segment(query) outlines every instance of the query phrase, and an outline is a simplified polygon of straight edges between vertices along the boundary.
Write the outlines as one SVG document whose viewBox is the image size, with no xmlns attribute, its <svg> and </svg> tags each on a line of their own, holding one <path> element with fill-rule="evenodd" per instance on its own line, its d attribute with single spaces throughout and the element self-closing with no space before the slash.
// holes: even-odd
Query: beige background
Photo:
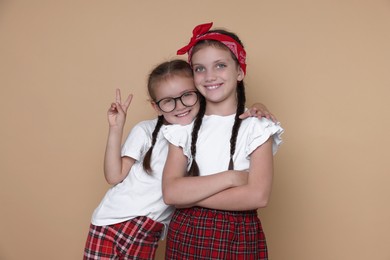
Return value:
<svg viewBox="0 0 390 260">
<path fill-rule="evenodd" d="M 239 34 L 248 51 L 248 75 L 246 79 L 249 102 L 260 101 L 266 104 L 285 127 L 284 144 L 275 159 L 275 182 L 270 206 L 260 212 L 268 240 L 271 260 L 369 259 L 390 260 L 390 174 L 389 160 L 390 130 L 389 114 L 390 108 L 390 1 L 386 0 L 306 0 L 255 1 L 201 0 L 193 2 L 177 0 L 161 1 L 90 1 L 22 1 L 0 0 L 0 118 L 1 122 L 0 177 L 0 260 L 41 259 L 81 259 L 91 214 L 108 188 L 102 173 L 102 162 L 107 132 L 106 111 L 117 87 L 136 96 L 130 108 L 126 132 L 139 120 L 153 118 L 154 113 L 147 101 L 145 80 L 148 72 L 156 63 L 175 57 L 175 51 L 188 41 L 195 24 L 213 21 L 217 27 L 225 27 Z M 156 259 L 162 259 L 163 243 Z"/>
</svg>

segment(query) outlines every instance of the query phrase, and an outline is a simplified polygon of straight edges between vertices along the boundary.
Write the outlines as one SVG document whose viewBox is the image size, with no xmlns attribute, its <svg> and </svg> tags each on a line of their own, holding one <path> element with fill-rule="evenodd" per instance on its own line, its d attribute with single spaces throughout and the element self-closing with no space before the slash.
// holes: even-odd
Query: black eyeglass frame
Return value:
<svg viewBox="0 0 390 260">
<path fill-rule="evenodd" d="M 184 93 L 180 96 L 176 97 L 169 97 L 161 99 L 160 100 L 155 102 L 161 111 L 168 113 L 174 111 L 176 107 L 177 101 L 178 99 L 183 105 L 183 106 L 187 107 L 191 107 L 195 105 L 199 100 L 199 92 L 194 90 L 195 91 L 188 91 Z M 195 93 L 196 95 L 196 101 L 191 105 L 187 105 L 183 103 L 182 97 L 188 94 L 189 93 Z M 168 99 L 169 100 L 174 100 L 174 105 L 172 110 L 166 111 L 160 106 L 160 102 L 161 102 Z"/>
</svg>

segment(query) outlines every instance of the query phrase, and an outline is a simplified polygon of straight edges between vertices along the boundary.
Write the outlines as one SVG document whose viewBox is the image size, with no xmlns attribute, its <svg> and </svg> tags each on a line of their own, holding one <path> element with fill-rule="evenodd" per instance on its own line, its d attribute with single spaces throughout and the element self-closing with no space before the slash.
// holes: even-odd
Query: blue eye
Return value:
<svg viewBox="0 0 390 260">
<path fill-rule="evenodd" d="M 202 72 L 206 69 L 205 68 L 201 66 L 197 66 L 195 67 L 194 68 L 194 72 Z"/>
<path fill-rule="evenodd" d="M 216 68 L 223 68 L 227 67 L 226 64 L 222 63 L 218 63 L 216 66 L 218 67 Z"/>
</svg>

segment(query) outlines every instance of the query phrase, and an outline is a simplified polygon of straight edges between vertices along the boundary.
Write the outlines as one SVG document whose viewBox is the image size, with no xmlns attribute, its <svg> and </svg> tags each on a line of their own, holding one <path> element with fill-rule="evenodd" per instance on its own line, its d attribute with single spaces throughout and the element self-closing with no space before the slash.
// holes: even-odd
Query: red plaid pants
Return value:
<svg viewBox="0 0 390 260">
<path fill-rule="evenodd" d="M 91 224 L 84 252 L 84 260 L 95 259 L 103 260 L 114 259 L 119 259 L 123 260 L 127 259 L 138 260 L 147 260 L 154 259 L 155 254 L 163 227 L 163 224 L 160 223 L 146 217 L 142 216 L 121 223 L 105 226 L 96 226 Z"/>
</svg>

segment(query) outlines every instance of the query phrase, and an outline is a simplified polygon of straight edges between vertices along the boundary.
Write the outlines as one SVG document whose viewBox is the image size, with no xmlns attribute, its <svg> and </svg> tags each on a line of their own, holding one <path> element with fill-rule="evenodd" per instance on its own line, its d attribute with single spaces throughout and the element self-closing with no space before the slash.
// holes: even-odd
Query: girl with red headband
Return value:
<svg viewBox="0 0 390 260">
<path fill-rule="evenodd" d="M 106 194 L 98 207 L 94 211 L 84 252 L 84 259 L 154 259 L 159 239 L 163 237 L 171 217 L 173 208 L 163 203 L 161 185 L 162 173 L 168 150 L 168 143 L 163 137 L 160 129 L 169 124 L 188 124 L 192 122 L 199 110 L 199 94 L 194 85 L 192 67 L 184 60 L 172 60 L 156 66 L 149 75 L 148 84 L 148 91 L 151 99 L 151 103 L 158 115 L 156 119 L 139 122 L 131 131 L 122 147 L 121 146 L 123 132 L 127 111 L 132 99 L 131 94 L 123 103 L 118 89 L 116 95 L 116 101 L 112 103 L 108 111 L 109 131 L 104 162 L 104 172 L 107 182 L 113 186 Z M 241 185 L 244 179 L 234 171 L 233 173 L 225 173 L 215 177 L 231 182 L 230 185 Z M 252 112 L 254 116 L 258 110 L 260 115 L 269 114 L 260 103 Z M 223 190 L 223 181 L 219 181 Z M 249 116 L 248 112 L 245 116 Z"/>
<path fill-rule="evenodd" d="M 193 124 L 185 126 L 167 126 L 164 130 L 164 135 L 170 143 L 168 155 L 163 174 L 163 196 L 166 203 L 177 207 L 170 223 L 167 238 L 166 259 L 268 259 L 267 245 L 260 221 L 256 210 L 267 205 L 271 190 L 273 171 L 273 156 L 281 142 L 280 136 L 283 131 L 279 124 L 265 118 L 260 120 L 248 118 L 242 121 L 239 117 L 245 110 L 245 92 L 243 80 L 246 74 L 245 51 L 241 42 L 235 34 L 222 30 L 210 30 L 212 23 L 199 25 L 195 28 L 189 44 L 178 51 L 178 54 L 188 53 L 188 59 L 193 69 L 195 86 L 202 95 L 200 111 Z M 239 171 L 248 178 L 246 184 L 221 191 L 218 183 L 203 178 L 225 171 Z"/>
</svg>

